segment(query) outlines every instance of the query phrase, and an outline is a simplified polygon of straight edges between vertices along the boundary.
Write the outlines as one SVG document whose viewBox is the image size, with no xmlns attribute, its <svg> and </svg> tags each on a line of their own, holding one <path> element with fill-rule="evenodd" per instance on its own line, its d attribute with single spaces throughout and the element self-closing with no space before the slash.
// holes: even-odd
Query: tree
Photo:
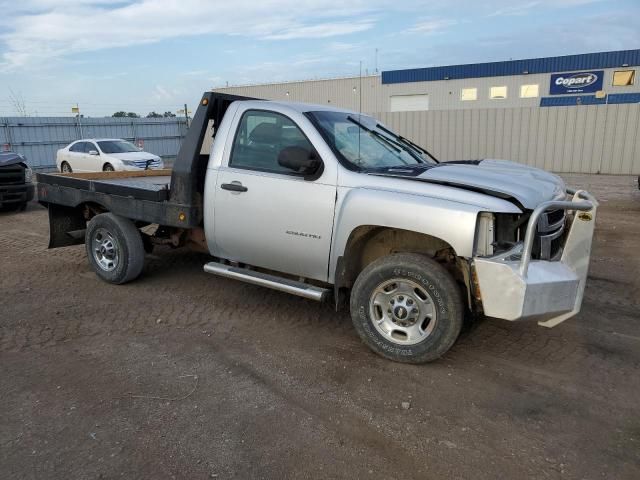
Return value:
<svg viewBox="0 0 640 480">
<path fill-rule="evenodd" d="M 122 117 L 135 118 L 139 118 L 141 117 L 137 114 L 133 112 L 118 111 L 113 114 L 112 117 Z"/>
<path fill-rule="evenodd" d="M 27 117 L 28 115 L 25 101 L 21 94 L 16 94 L 13 89 L 9 88 L 10 94 L 10 101 L 13 107 L 19 116 Z"/>
<path fill-rule="evenodd" d="M 162 115 L 166 118 L 172 118 L 176 117 L 176 115 L 170 111 L 167 111 Z"/>
<path fill-rule="evenodd" d="M 152 111 L 145 117 L 150 118 L 161 118 L 164 116 L 160 114 L 155 112 L 156 111 Z"/>
</svg>

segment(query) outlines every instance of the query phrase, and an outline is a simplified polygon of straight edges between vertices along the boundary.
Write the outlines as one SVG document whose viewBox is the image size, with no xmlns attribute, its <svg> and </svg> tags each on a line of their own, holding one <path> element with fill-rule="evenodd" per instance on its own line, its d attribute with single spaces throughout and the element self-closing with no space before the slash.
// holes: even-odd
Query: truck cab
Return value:
<svg viewBox="0 0 640 480">
<path fill-rule="evenodd" d="M 501 160 L 439 162 L 428 150 L 395 133 L 368 115 L 324 106 L 223 97 L 211 93 L 204 96 L 172 172 L 141 173 L 132 185 L 130 179 L 96 174 L 89 179 L 73 178 L 73 174 L 41 177 L 41 201 L 49 207 L 53 247 L 85 241 L 90 264 L 102 279 L 116 284 L 131 281 L 141 273 L 145 246 L 156 244 L 191 245 L 207 251 L 213 259 L 203 267 L 208 272 L 321 301 L 332 299 L 338 306 L 348 303 L 356 331 L 373 351 L 391 360 L 418 363 L 439 359 L 455 342 L 467 313 L 482 314 L 511 321 L 533 320 L 547 326 L 554 326 L 579 312 L 586 280 L 597 202 L 588 192 L 569 190 L 559 176 L 533 168 Z M 205 131 L 214 135 L 210 154 L 202 154 Z M 138 191 L 141 178 L 146 178 L 157 190 Z M 138 227 L 156 223 L 155 234 L 142 234 Z"/>
<path fill-rule="evenodd" d="M 22 155 L 14 152 L 4 152 L 0 154 L 0 210 L 13 210 L 17 209 L 24 210 L 29 202 L 34 198 L 34 186 L 32 182 L 33 172 Z"/>
</svg>

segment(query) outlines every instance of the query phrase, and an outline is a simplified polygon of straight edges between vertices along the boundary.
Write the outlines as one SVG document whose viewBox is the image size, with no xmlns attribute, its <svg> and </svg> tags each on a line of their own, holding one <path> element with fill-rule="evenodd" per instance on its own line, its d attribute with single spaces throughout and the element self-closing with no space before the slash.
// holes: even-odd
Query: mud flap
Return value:
<svg viewBox="0 0 640 480">
<path fill-rule="evenodd" d="M 52 204 L 48 204 L 50 235 L 48 248 L 56 248 L 80 244 L 84 243 L 86 227 L 86 220 L 81 210 L 74 208 Z"/>
</svg>

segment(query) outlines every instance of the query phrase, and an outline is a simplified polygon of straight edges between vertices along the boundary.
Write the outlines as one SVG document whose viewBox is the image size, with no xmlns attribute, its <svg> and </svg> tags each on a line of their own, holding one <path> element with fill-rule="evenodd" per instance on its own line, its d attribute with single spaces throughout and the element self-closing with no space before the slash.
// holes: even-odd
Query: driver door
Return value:
<svg viewBox="0 0 640 480">
<path fill-rule="evenodd" d="M 300 127 L 287 116 L 273 111 L 247 110 L 240 118 L 227 165 L 220 168 L 216 188 L 214 210 L 214 237 L 218 256 L 234 261 L 314 279 L 326 280 L 336 195 L 336 179 L 326 171 L 316 179 L 308 179 L 280 165 L 278 159 L 280 151 L 287 147 L 297 146 L 311 151 L 316 150 Z"/>
</svg>

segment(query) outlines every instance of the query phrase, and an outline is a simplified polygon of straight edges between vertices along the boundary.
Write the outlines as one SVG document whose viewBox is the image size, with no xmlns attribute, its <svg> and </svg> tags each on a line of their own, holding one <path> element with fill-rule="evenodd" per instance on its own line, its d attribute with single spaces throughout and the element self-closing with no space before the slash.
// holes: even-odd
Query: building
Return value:
<svg viewBox="0 0 640 480">
<path fill-rule="evenodd" d="M 260 98 L 332 105 L 375 115 L 398 132 L 427 147 L 443 160 L 488 158 L 504 158 L 559 172 L 640 174 L 640 50 L 619 51 L 497 62 L 385 71 L 379 75 L 224 87 L 214 91 Z"/>
<path fill-rule="evenodd" d="M 462 109 L 555 106 L 640 102 L 640 82 L 638 70 L 640 63 L 640 50 L 621 51 L 485 63 L 386 71 L 380 75 L 226 87 L 215 89 L 223 92 L 277 100 L 288 100 L 324 104 L 329 103 L 342 107 L 371 113 L 388 112 Z"/>
</svg>

